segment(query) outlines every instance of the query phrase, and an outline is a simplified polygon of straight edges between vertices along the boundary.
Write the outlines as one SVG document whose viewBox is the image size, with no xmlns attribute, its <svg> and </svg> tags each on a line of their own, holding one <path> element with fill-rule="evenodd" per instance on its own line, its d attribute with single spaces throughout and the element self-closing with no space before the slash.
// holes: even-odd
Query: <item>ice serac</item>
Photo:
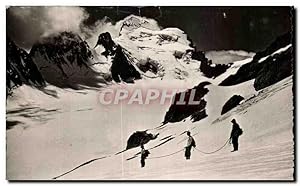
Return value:
<svg viewBox="0 0 300 186">
<path fill-rule="evenodd" d="M 288 33 L 279 37 L 268 47 L 263 51 L 256 54 L 251 62 L 244 65 L 240 67 L 236 74 L 231 75 L 220 83 L 221 86 L 229 86 L 238 84 L 252 79 L 256 79 L 255 80 L 254 86 L 256 90 L 259 90 L 266 87 L 271 85 L 291 75 L 292 75 L 293 63 L 294 63 L 292 42 L 290 33 Z"/>
<path fill-rule="evenodd" d="M 31 85 L 39 87 L 41 87 L 45 86 L 45 82 L 35 63 L 33 61 L 30 55 L 24 50 L 20 48 L 9 38 L 7 38 L 6 43 L 6 49 L 7 53 L 6 60 L 6 90 L 9 95 L 13 89 L 24 84 Z"/>
<path fill-rule="evenodd" d="M 39 70 L 47 82 L 56 86 L 64 88 L 69 87 L 69 88 L 80 89 L 84 87 L 100 87 L 107 82 L 105 74 L 99 72 L 92 68 L 93 64 L 95 63 L 92 52 L 88 44 L 78 35 L 74 33 L 70 32 L 62 32 L 41 38 L 36 44 L 34 44 L 30 52 L 30 56 L 32 57 L 34 61 L 37 65 Z"/>
</svg>

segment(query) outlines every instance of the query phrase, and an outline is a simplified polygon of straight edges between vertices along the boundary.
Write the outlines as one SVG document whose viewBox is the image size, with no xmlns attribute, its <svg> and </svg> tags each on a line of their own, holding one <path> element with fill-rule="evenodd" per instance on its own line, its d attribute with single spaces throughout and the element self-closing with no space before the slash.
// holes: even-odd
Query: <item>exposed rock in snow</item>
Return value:
<svg viewBox="0 0 300 186">
<path fill-rule="evenodd" d="M 205 60 L 201 62 L 200 69 L 206 77 L 213 78 L 214 78 L 222 74 L 232 65 L 231 63 L 227 64 L 213 64 L 211 60 Z"/>
<path fill-rule="evenodd" d="M 277 54 L 279 54 L 289 49 L 290 47 L 291 49 L 292 44 L 290 44 L 285 47 L 279 49 L 273 53 L 258 60 L 260 61 L 258 61 L 259 63 L 265 61 L 267 58 L 272 57 L 273 57 Z"/>
<path fill-rule="evenodd" d="M 228 86 L 235 85 L 255 78 L 255 85 L 256 90 L 263 88 L 279 81 L 287 77 L 292 74 L 292 70 L 294 61 L 293 56 L 293 50 L 291 46 L 290 36 L 286 35 L 283 35 L 276 40 L 265 50 L 256 54 L 251 62 L 243 65 L 239 69 L 235 74 L 231 75 L 220 83 L 220 85 L 224 86 Z"/>
<path fill-rule="evenodd" d="M 197 51 L 197 50 L 196 46 L 193 50 L 187 50 L 186 53 L 189 54 L 190 54 L 190 58 L 195 60 L 199 61 L 200 66 L 200 70 L 203 74 L 205 76 L 209 78 L 215 78 L 220 75 L 224 73 L 232 64 L 231 63 L 225 64 L 219 64 L 213 63 L 213 61 L 208 59 L 204 52 L 202 51 Z M 175 57 L 179 58 L 177 54 L 177 57 L 175 54 Z M 181 55 L 184 56 L 184 55 L 185 54 Z"/>
<path fill-rule="evenodd" d="M 118 45 L 115 52 L 115 56 L 114 56 L 112 61 L 111 72 L 113 80 L 117 82 L 121 82 L 121 80 L 128 83 L 132 83 L 137 79 L 141 79 L 141 75 L 140 74 L 131 63 L 125 55 L 121 46 Z"/>
<path fill-rule="evenodd" d="M 221 112 L 221 115 L 225 114 L 227 112 L 238 105 L 239 105 L 239 103 L 243 100 L 245 99 L 242 96 L 238 95 L 233 95 L 224 105 Z"/>
<path fill-rule="evenodd" d="M 113 40 L 112 39 L 111 35 L 109 34 L 111 33 L 106 32 L 104 33 L 103 33 L 99 35 L 97 43 L 95 47 L 94 47 L 95 49 L 98 45 L 102 45 L 105 49 L 105 51 L 100 54 L 104 55 L 106 57 L 108 57 L 108 55 L 114 55 L 115 49 L 117 47 Z"/>
<path fill-rule="evenodd" d="M 112 78 L 115 82 L 121 82 L 121 80 L 128 83 L 133 83 L 135 79 L 141 79 L 141 75 L 140 74 L 131 63 L 131 62 L 128 56 L 124 53 L 124 49 L 119 45 L 115 44 L 110 35 L 108 32 L 99 35 L 99 38 L 96 47 L 99 43 L 99 45 L 103 45 L 106 51 L 105 50 L 102 54 L 108 57 L 108 55 L 112 56 L 111 74 Z"/>
<path fill-rule="evenodd" d="M 294 58 L 293 57 L 293 50 L 290 46 L 286 51 L 281 51 L 283 52 L 273 55 L 272 55 L 266 59 L 263 63 L 264 65 L 255 79 L 254 86 L 256 90 L 259 90 L 271 85 L 291 75 L 292 75 L 293 71 Z"/>
<path fill-rule="evenodd" d="M 283 48 L 287 46 L 292 43 L 292 34 L 291 32 L 287 32 L 287 33 L 281 36 L 280 36 L 273 42 L 263 51 L 259 52 L 257 52 L 253 58 L 253 61 L 259 61 L 260 59 L 272 54 L 273 53 L 281 48 Z"/>
<path fill-rule="evenodd" d="M 191 56 L 192 59 L 197 60 L 201 62 L 207 62 L 208 60 L 208 58 L 206 57 L 204 52 L 203 51 L 191 50 L 192 55 Z"/>
<path fill-rule="evenodd" d="M 6 52 L 7 50 L 6 57 L 6 90 L 7 94 L 10 94 L 13 88 L 16 88 L 24 84 L 33 85 L 39 87 L 43 87 L 45 86 L 45 82 L 37 67 L 33 61 L 30 55 L 28 55 L 26 51 L 16 46 L 14 42 L 8 38 L 7 37 L 6 46 Z"/>
<path fill-rule="evenodd" d="M 172 105 L 170 107 L 165 116 L 163 123 L 165 124 L 169 122 L 173 123 L 181 121 L 186 118 L 190 116 L 193 121 L 198 121 L 206 117 L 207 115 L 205 111 L 205 107 L 207 102 L 203 99 L 204 95 L 208 93 L 210 91 L 204 87 L 210 84 L 209 82 L 203 82 L 193 88 L 188 90 L 184 92 L 178 93 L 174 96 Z M 191 101 L 199 101 L 199 103 L 195 104 L 191 104 Z M 191 94 L 195 94 L 192 97 Z M 185 102 L 183 103 L 178 103 L 180 102 Z"/>
<path fill-rule="evenodd" d="M 154 135 L 150 133 L 147 133 L 147 131 L 137 131 L 134 133 L 128 138 L 127 143 L 126 149 L 130 149 L 132 148 L 141 146 L 142 144 L 146 144 L 151 140 L 155 140 L 158 136 L 160 134 L 156 134 Z"/>
<path fill-rule="evenodd" d="M 39 69 L 46 81 L 50 83 L 59 87 L 70 87 L 75 89 L 79 89 L 85 87 L 100 87 L 107 82 L 105 74 L 95 71 L 91 66 L 95 63 L 93 60 L 93 56 L 91 50 L 86 42 L 81 39 L 80 36 L 70 32 L 61 32 L 63 33 L 56 34 L 43 38 L 31 48 L 30 54 L 37 65 Z"/>
</svg>

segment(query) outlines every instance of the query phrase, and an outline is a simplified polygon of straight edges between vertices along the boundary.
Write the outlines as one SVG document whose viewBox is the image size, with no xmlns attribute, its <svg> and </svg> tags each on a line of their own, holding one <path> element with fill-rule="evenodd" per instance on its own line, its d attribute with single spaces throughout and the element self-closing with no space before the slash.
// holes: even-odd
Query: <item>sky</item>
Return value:
<svg viewBox="0 0 300 186">
<path fill-rule="evenodd" d="M 205 51 L 218 50 L 243 50 L 253 52 L 257 52 L 262 50 L 268 46 L 271 42 L 281 35 L 292 30 L 292 11 L 291 7 L 138 7 L 40 7 L 11 7 L 7 9 L 7 35 L 13 39 L 20 47 L 28 49 L 42 36 L 53 33 L 68 30 L 81 33 L 88 38 L 90 33 L 100 20 L 107 16 L 112 23 L 116 22 L 131 14 L 139 15 L 152 18 L 158 21 L 159 25 L 164 28 L 169 27 L 177 27 L 185 31 L 199 50 Z"/>
</svg>

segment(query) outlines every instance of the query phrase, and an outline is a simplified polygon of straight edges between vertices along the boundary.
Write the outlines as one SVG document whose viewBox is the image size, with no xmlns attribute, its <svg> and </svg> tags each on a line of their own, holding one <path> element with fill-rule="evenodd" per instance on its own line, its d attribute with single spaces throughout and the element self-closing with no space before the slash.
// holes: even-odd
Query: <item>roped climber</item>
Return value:
<svg viewBox="0 0 300 186">
<path fill-rule="evenodd" d="M 193 146 L 195 149 L 196 145 L 194 138 L 192 137 L 190 132 L 188 131 L 187 130 L 188 141 L 187 139 L 187 144 L 185 148 L 185 156 L 187 160 L 189 160 L 191 156 L 191 150 Z"/>
<path fill-rule="evenodd" d="M 238 123 L 237 123 L 235 119 L 231 119 L 233 120 L 231 122 L 233 123 L 232 127 L 231 136 L 230 134 L 230 139 L 229 143 L 232 143 L 234 149 L 230 152 L 233 152 L 238 151 L 239 144 L 238 140 L 240 135 L 244 134 L 243 133 L 243 131 L 240 127 Z"/>
</svg>

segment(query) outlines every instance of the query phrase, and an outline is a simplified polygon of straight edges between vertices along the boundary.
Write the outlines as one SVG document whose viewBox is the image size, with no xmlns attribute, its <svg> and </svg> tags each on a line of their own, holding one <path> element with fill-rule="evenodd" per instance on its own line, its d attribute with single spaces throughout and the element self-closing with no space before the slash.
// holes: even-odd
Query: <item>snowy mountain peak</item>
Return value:
<svg viewBox="0 0 300 186">
<path fill-rule="evenodd" d="M 128 31 L 132 31 L 135 29 L 140 28 L 144 28 L 152 30 L 160 30 L 160 29 L 156 21 L 155 20 L 146 18 L 133 15 L 131 15 L 127 17 L 122 21 L 121 22 L 121 27 L 119 35 L 121 35 L 127 33 Z"/>
<path fill-rule="evenodd" d="M 85 41 L 78 35 L 74 33 L 70 32 L 62 32 L 41 38 L 41 40 L 34 44 L 30 52 L 30 54 L 40 70 L 47 82 L 60 87 L 71 87 L 77 89 L 82 86 L 91 87 L 99 87 L 101 84 L 106 83 L 106 75 L 98 72 L 93 69 L 92 66 L 95 62 L 94 57 L 90 48 L 86 41 Z"/>
<path fill-rule="evenodd" d="M 156 21 L 135 16 L 130 16 L 124 19 L 124 25 L 130 25 L 124 27 L 125 31 L 118 37 L 113 40 L 120 45 L 131 57 L 133 62 L 137 67 L 141 67 L 145 78 L 158 78 L 185 79 L 189 76 L 199 76 L 199 70 L 200 62 L 192 59 L 189 51 L 195 50 L 189 46 L 190 42 L 187 38 L 187 35 L 181 30 L 177 28 L 170 28 L 160 29 Z M 145 64 L 147 66 L 158 67 L 154 71 L 145 69 Z"/>
<path fill-rule="evenodd" d="M 77 60 L 76 61 L 79 66 L 84 65 L 87 63 L 88 59 L 92 57 L 92 53 L 91 52 L 88 44 L 77 34 L 70 32 L 63 32 L 55 34 L 45 37 L 41 38 L 36 44 L 34 44 L 30 52 L 30 54 L 34 56 L 38 51 L 41 55 L 47 55 L 50 59 L 52 61 L 55 63 L 65 63 L 69 62 L 71 63 L 75 62 L 75 58 L 72 58 L 72 56 L 75 56 Z M 63 59 L 64 55 L 66 55 L 67 60 Z M 77 55 L 80 54 L 80 56 Z"/>
</svg>

